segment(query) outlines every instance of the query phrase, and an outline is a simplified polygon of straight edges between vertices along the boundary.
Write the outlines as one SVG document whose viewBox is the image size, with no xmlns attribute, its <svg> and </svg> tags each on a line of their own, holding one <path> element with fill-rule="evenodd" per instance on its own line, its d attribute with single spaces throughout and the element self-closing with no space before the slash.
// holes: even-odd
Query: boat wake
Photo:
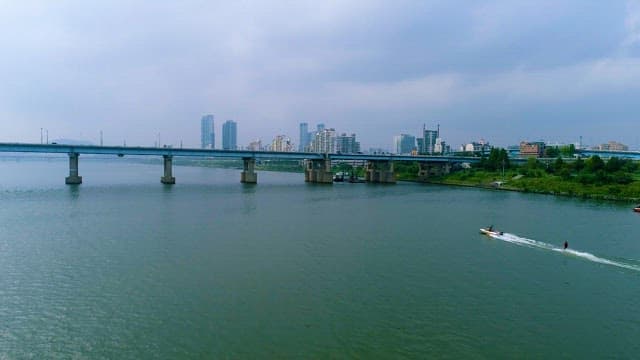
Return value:
<svg viewBox="0 0 640 360">
<path fill-rule="evenodd" d="M 587 252 L 583 252 L 571 249 L 565 249 L 543 242 L 530 239 L 508 233 L 504 233 L 501 235 L 491 235 L 492 238 L 515 244 L 521 246 L 525 246 L 558 252 L 566 255 L 573 256 L 592 262 L 603 264 L 640 272 L 640 265 L 631 263 L 603 258 Z"/>
</svg>

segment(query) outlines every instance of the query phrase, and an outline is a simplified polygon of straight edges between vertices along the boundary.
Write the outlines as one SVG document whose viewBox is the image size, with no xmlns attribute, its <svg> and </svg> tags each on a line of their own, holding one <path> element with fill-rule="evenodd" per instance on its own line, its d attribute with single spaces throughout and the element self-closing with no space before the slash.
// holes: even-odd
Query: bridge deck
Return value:
<svg viewBox="0 0 640 360">
<path fill-rule="evenodd" d="M 105 146 L 81 145 L 51 144 L 0 143 L 0 152 L 54 153 L 101 154 L 124 156 L 125 155 L 170 156 L 202 157 L 213 158 L 240 159 L 244 158 L 263 159 L 296 160 L 318 160 L 325 159 L 325 154 L 298 152 L 279 152 L 263 151 L 229 150 L 175 148 Z M 406 161 L 445 162 L 476 162 L 480 160 L 476 157 L 432 156 L 390 155 L 349 154 L 326 154 L 326 158 L 333 160 Z"/>
</svg>

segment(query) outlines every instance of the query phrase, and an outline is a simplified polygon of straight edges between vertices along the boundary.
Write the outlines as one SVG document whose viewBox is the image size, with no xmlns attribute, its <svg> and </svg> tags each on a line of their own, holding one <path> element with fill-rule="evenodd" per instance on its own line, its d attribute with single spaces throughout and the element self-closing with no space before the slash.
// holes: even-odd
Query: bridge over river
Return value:
<svg viewBox="0 0 640 360">
<path fill-rule="evenodd" d="M 161 156 L 164 161 L 164 171 L 160 181 L 164 184 L 175 184 L 175 178 L 172 172 L 172 160 L 174 156 L 225 159 L 243 159 L 244 166 L 241 175 L 241 183 L 257 183 L 257 174 L 255 170 L 256 160 L 296 160 L 305 161 L 305 181 L 315 183 L 332 183 L 333 179 L 331 168 L 331 161 L 366 161 L 365 180 L 369 182 L 382 183 L 395 183 L 394 162 L 399 161 L 408 161 L 419 162 L 419 177 L 425 179 L 431 176 L 448 173 L 454 163 L 474 163 L 479 161 L 479 157 L 437 156 L 385 155 L 355 154 L 328 154 L 297 152 L 282 152 L 235 150 L 196 149 L 163 147 L 137 147 L 49 144 L 5 143 L 0 143 L 0 152 L 11 153 L 69 154 L 69 175 L 65 180 L 66 184 L 82 184 L 82 178 L 79 173 L 79 158 L 81 154 L 91 154 L 114 155 L 121 157 L 128 155 L 143 156 Z"/>
</svg>

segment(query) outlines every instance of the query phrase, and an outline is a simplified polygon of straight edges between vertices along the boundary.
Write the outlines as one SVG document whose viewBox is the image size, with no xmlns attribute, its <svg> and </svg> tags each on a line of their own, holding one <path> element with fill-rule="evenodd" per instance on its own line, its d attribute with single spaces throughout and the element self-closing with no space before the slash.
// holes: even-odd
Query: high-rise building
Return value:
<svg viewBox="0 0 640 360">
<path fill-rule="evenodd" d="M 336 152 L 346 154 L 354 154 L 360 152 L 360 143 L 356 141 L 356 134 L 346 135 L 348 134 L 344 133 L 336 137 Z"/>
<path fill-rule="evenodd" d="M 271 147 L 271 151 L 284 152 L 290 152 L 294 150 L 293 144 L 288 136 L 284 135 L 277 135 L 272 142 Z"/>
<path fill-rule="evenodd" d="M 228 120 L 223 124 L 222 129 L 222 146 L 223 150 L 237 150 L 237 123 L 231 120 Z"/>
<path fill-rule="evenodd" d="M 312 152 L 321 153 L 335 153 L 336 149 L 336 140 L 335 129 L 331 128 L 332 129 L 324 129 L 321 131 L 316 132 L 313 140 L 310 146 Z"/>
<path fill-rule="evenodd" d="M 446 154 L 450 153 L 450 146 L 442 139 L 437 137 L 436 142 L 434 149 L 435 154 Z"/>
<path fill-rule="evenodd" d="M 318 125 L 317 123 L 317 132 L 321 132 L 325 130 L 325 125 L 323 123 L 319 123 Z"/>
<path fill-rule="evenodd" d="M 247 148 L 247 150 L 252 151 L 262 151 L 263 149 L 261 140 L 257 139 L 259 140 L 257 140 L 250 142 Z"/>
<path fill-rule="evenodd" d="M 201 147 L 204 149 L 211 149 L 215 148 L 215 143 L 214 120 L 214 116 L 210 114 L 204 115 L 201 119 Z"/>
<path fill-rule="evenodd" d="M 410 135 L 406 134 L 400 134 L 393 137 L 394 145 L 394 154 L 410 154 L 415 148 L 416 144 L 416 140 L 415 136 Z"/>
<path fill-rule="evenodd" d="M 437 130 L 429 130 L 423 127 L 423 137 L 421 142 L 419 142 L 421 146 L 420 147 L 420 152 L 423 154 L 435 154 L 435 147 L 437 140 L 440 136 L 439 135 L 439 124 Z"/>
<path fill-rule="evenodd" d="M 298 151 L 302 152 L 307 150 L 307 146 L 308 147 L 311 140 L 311 133 L 308 132 L 308 123 L 304 122 L 300 124 L 299 142 Z"/>
</svg>

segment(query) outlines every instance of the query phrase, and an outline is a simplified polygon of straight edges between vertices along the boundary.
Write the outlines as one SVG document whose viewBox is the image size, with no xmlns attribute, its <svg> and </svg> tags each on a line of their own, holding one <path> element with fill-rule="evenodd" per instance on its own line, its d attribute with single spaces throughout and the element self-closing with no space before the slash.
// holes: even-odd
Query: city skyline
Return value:
<svg viewBox="0 0 640 360">
<path fill-rule="evenodd" d="M 153 145 L 160 134 L 163 143 L 199 147 L 197 121 L 205 112 L 214 111 L 218 119 L 234 119 L 243 126 L 237 144 L 243 146 L 260 137 L 267 143 L 276 134 L 286 134 L 296 140 L 300 122 L 329 124 L 336 129 L 357 133 L 363 148 L 392 148 L 392 136 L 399 134 L 419 135 L 423 123 L 432 128 L 441 123 L 449 145 L 456 146 L 483 138 L 501 147 L 527 140 L 573 143 L 582 136 L 585 144 L 599 144 L 614 140 L 639 148 L 637 101 L 640 89 L 640 1 L 593 2 L 569 1 L 515 2 L 511 1 L 465 2 L 464 6 L 438 1 L 392 4 L 386 2 L 197 4 L 190 2 L 176 4 L 120 3 L 116 1 L 85 4 L 7 3 L 1 15 L 4 52 L 1 70 L 4 86 L 0 88 L 0 142 L 39 142 L 40 128 L 48 129 L 50 139 L 75 139 L 99 143 L 102 130 L 105 144 Z M 220 21 L 209 21 L 213 14 L 226 14 Z"/>
</svg>

